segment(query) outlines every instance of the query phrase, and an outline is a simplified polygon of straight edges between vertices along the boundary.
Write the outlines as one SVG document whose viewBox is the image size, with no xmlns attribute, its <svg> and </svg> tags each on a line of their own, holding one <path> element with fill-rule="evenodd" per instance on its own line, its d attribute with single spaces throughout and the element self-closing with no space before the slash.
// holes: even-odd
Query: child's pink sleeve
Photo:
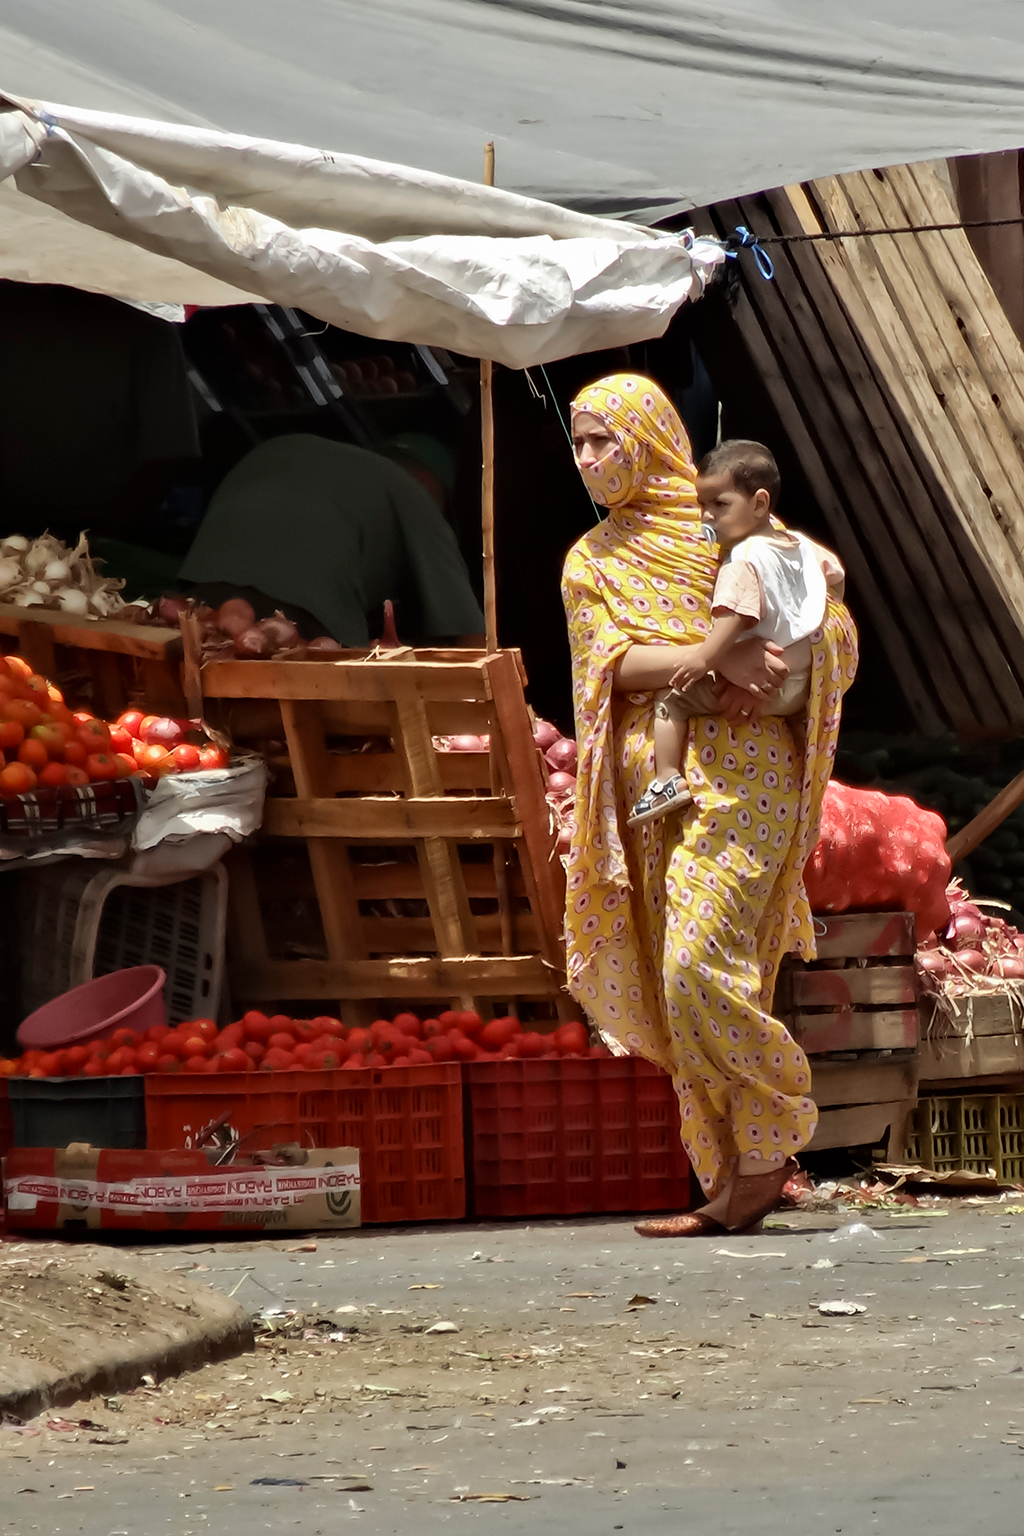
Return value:
<svg viewBox="0 0 1024 1536">
<path fill-rule="evenodd" d="M 751 563 L 744 561 L 728 561 L 720 568 L 712 600 L 712 616 L 719 616 L 724 613 L 731 613 L 752 619 L 756 624 L 765 616 L 762 590 L 756 569 Z"/>
</svg>

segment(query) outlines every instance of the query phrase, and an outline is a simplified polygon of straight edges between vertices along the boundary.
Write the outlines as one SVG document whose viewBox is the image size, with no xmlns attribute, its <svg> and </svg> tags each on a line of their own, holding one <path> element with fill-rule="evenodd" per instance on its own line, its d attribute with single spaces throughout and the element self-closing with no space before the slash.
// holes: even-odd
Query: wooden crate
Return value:
<svg viewBox="0 0 1024 1536">
<path fill-rule="evenodd" d="M 311 944 L 283 952 L 265 917 L 267 880 L 244 853 L 232 861 L 231 971 L 233 996 L 249 1004 L 309 1000 L 339 1008 L 349 1022 L 363 1019 L 385 1004 L 409 1002 L 490 1008 L 517 999 L 546 1000 L 553 1014 L 574 1014 L 566 994 L 562 933 L 565 886 L 516 652 L 404 651 L 387 653 L 349 652 L 333 660 L 210 662 L 202 670 L 208 716 L 242 743 L 280 742 L 280 771 L 266 804 L 257 862 L 277 850 L 306 858 L 317 910 Z M 432 738 L 454 734 L 489 735 L 490 752 L 448 753 L 436 749 Z M 301 885 L 304 871 L 293 859 L 289 879 Z"/>
<path fill-rule="evenodd" d="M 906 1127 L 917 1100 L 918 986 L 913 959 L 916 943 L 914 914 L 869 912 L 815 917 L 818 958 L 808 964 L 789 958 L 781 968 L 775 1009 L 812 1059 L 812 1093 L 821 1113 L 810 1151 L 876 1144 L 888 1137 L 889 1149 L 902 1149 Z"/>
<path fill-rule="evenodd" d="M 102 717 L 113 720 L 135 698 L 143 699 L 150 711 L 182 716 L 186 708 L 180 677 L 182 645 L 178 631 L 160 626 L 137 625 L 113 619 L 76 620 L 65 613 L 0 603 L 0 634 L 16 638 L 18 651 L 38 673 L 57 683 L 70 675 L 87 678 L 93 706 Z"/>
<path fill-rule="evenodd" d="M 809 1056 L 869 1051 L 913 1051 L 918 1043 L 918 983 L 913 959 L 916 943 L 913 913 L 857 913 L 816 918 L 818 959 L 808 964 L 789 958 L 781 967 L 776 1009 Z"/>
<path fill-rule="evenodd" d="M 939 1083 L 957 1084 L 966 1079 L 990 1078 L 1013 1079 L 1024 1075 L 1024 1022 L 1020 1003 L 1006 995 L 978 994 L 957 999 L 961 1012 L 957 1020 L 947 1020 L 926 1001 L 922 1008 L 926 1033 L 921 1045 L 921 1080 L 931 1085 Z"/>
</svg>

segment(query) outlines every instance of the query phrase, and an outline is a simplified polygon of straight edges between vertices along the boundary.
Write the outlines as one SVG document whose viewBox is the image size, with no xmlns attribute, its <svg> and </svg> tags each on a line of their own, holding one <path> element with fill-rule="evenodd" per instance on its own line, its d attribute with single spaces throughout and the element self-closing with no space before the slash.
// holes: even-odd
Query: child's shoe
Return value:
<svg viewBox="0 0 1024 1536">
<path fill-rule="evenodd" d="M 627 826 L 634 826 L 674 811 L 684 809 L 692 803 L 692 796 L 682 775 L 676 774 L 663 782 L 655 778 L 638 801 L 627 821 Z"/>
</svg>

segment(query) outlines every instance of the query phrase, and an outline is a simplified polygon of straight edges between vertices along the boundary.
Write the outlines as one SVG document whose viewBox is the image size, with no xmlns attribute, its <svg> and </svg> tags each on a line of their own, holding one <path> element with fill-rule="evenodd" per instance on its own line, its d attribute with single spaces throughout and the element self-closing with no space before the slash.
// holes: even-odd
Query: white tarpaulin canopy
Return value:
<svg viewBox="0 0 1024 1536">
<path fill-rule="evenodd" d="M 291 145 L 0 96 L 0 277 L 65 283 L 146 303 L 224 304 L 258 298 L 305 310 L 325 321 L 369 336 L 437 345 L 519 367 L 660 335 L 679 304 L 701 292 L 707 273 L 724 257 L 719 246 L 573 212 L 495 189 L 398 166 Z"/>
</svg>

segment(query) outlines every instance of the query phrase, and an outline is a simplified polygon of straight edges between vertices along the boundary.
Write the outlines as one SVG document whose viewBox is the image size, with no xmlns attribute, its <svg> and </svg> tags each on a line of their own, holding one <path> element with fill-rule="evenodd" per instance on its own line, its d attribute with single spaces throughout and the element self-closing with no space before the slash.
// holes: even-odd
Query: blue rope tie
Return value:
<svg viewBox="0 0 1024 1536">
<path fill-rule="evenodd" d="M 774 276 L 774 265 L 770 257 L 761 245 L 757 236 L 744 226 L 738 226 L 729 240 L 729 247 L 725 253 L 729 259 L 737 259 L 740 250 L 747 249 L 751 251 L 755 259 L 759 272 L 765 281 L 771 281 Z"/>
</svg>

